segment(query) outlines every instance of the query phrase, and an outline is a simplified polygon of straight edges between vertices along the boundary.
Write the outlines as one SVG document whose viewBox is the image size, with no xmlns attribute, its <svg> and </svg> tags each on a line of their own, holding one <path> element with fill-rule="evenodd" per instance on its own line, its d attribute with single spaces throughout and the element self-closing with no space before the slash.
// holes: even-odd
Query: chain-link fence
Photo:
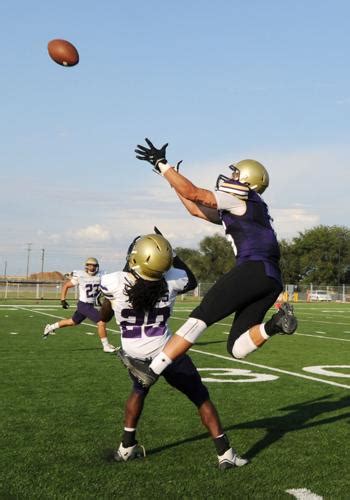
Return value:
<svg viewBox="0 0 350 500">
<path fill-rule="evenodd" d="M 59 300 L 63 283 L 62 281 L 53 282 L 18 280 L 0 280 L 0 299 L 46 299 Z M 297 285 L 289 284 L 284 286 L 284 291 L 281 295 L 280 300 L 287 300 L 296 302 L 301 301 L 311 302 L 316 301 L 331 301 L 350 302 L 350 284 L 343 284 L 338 286 L 320 285 Z M 183 300 L 187 298 L 202 298 L 214 283 L 201 282 L 196 289 L 182 296 Z M 74 289 L 74 299 L 78 298 L 77 288 Z"/>
<path fill-rule="evenodd" d="M 343 284 L 335 286 L 325 285 L 315 285 L 311 284 L 305 285 L 297 285 L 289 284 L 284 286 L 284 291 L 282 295 L 284 300 L 288 300 L 296 302 L 299 301 L 314 302 L 318 302 L 322 301 L 327 302 L 335 301 L 342 302 L 350 302 L 350 284 Z"/>
<path fill-rule="evenodd" d="M 337 286 L 323 285 L 315 285 L 311 284 L 305 285 L 300 285 L 288 284 L 284 286 L 284 290 L 279 299 L 280 300 L 296 302 L 300 301 L 309 302 L 331 301 L 350 302 L 350 284 L 342 284 Z M 196 289 L 186 294 L 186 297 L 195 297 L 202 298 L 214 283 L 209 283 L 201 282 Z"/>
<path fill-rule="evenodd" d="M 15 280 L 0 280 L 0 298 L 5 299 L 54 299 L 59 300 L 63 283 L 64 282 L 47 282 L 37 281 Z M 74 296 L 77 296 L 76 292 Z"/>
</svg>

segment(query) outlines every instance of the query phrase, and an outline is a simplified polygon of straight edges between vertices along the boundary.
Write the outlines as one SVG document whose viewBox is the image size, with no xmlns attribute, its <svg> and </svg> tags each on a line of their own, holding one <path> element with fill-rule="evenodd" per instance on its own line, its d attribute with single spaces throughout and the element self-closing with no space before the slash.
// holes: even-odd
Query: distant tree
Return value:
<svg viewBox="0 0 350 500">
<path fill-rule="evenodd" d="M 205 268 L 205 277 L 207 282 L 214 281 L 231 269 L 235 259 L 232 247 L 226 238 L 216 233 L 213 237 L 205 237 L 200 243 L 200 250 L 203 257 Z"/>
<path fill-rule="evenodd" d="M 281 266 L 283 273 L 283 278 L 286 283 L 302 283 L 307 284 L 312 283 L 316 285 L 328 284 L 333 285 L 349 282 L 350 274 L 350 230 L 342 226 L 327 226 L 321 225 L 304 232 L 295 237 L 290 244 L 284 241 L 281 242 Z"/>
<path fill-rule="evenodd" d="M 187 263 L 197 277 L 198 281 L 205 282 L 213 282 L 215 281 L 232 267 L 234 260 L 234 256 L 232 247 L 225 237 L 218 234 L 204 238 L 199 244 L 199 250 L 190 249 L 178 247 L 175 250 L 178 255 Z"/>
<path fill-rule="evenodd" d="M 204 265 L 203 258 L 199 250 L 192 249 L 180 247 L 176 247 L 175 250 L 176 254 L 187 264 L 195 275 L 198 281 L 201 281 L 201 277 L 205 273 L 205 269 Z"/>
<path fill-rule="evenodd" d="M 281 255 L 280 264 L 282 275 L 283 282 L 287 284 L 295 284 L 299 282 L 301 278 L 300 271 L 299 258 L 296 253 L 294 249 L 293 244 L 284 239 L 279 242 Z"/>
<path fill-rule="evenodd" d="M 284 239 L 280 241 L 281 257 L 280 264 L 284 283 L 296 284 L 333 285 L 338 285 L 342 283 L 350 283 L 350 229 L 342 226 L 325 226 L 321 225 L 301 233 L 290 242 Z M 200 282 L 214 282 L 231 268 L 235 259 L 232 247 L 226 238 L 217 234 L 210 237 L 206 237 L 200 241 L 198 250 L 179 247 L 175 249 L 178 254 L 190 267 Z"/>
</svg>

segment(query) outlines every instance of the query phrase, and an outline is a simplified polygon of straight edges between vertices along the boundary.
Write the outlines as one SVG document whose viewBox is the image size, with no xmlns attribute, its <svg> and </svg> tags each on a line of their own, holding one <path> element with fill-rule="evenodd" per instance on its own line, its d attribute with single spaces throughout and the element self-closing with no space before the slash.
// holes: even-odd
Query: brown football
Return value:
<svg viewBox="0 0 350 500">
<path fill-rule="evenodd" d="M 79 61 L 79 54 L 77 50 L 73 44 L 65 40 L 59 39 L 53 39 L 48 44 L 48 52 L 53 61 L 63 66 L 75 66 Z"/>
</svg>

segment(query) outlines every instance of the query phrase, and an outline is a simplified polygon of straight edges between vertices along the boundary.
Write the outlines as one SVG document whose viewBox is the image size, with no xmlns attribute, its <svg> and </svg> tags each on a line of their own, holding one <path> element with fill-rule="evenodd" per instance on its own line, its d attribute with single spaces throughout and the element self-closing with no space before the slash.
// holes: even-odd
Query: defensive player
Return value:
<svg viewBox="0 0 350 500">
<path fill-rule="evenodd" d="M 55 330 L 61 328 L 74 326 L 78 325 L 87 318 L 98 325 L 100 321 L 100 312 L 94 307 L 97 298 L 100 292 L 100 286 L 102 274 L 99 269 L 99 264 L 96 258 L 90 257 L 85 262 L 85 270 L 74 271 L 72 278 L 64 283 L 61 293 L 61 304 L 64 309 L 68 309 L 69 305 L 66 299 L 67 293 L 69 289 L 78 285 L 79 289 L 79 300 L 77 304 L 77 308 L 72 317 L 68 319 L 64 319 L 52 324 L 47 324 L 44 330 L 43 337 L 46 340 L 50 334 L 54 334 Z M 107 334 L 103 334 L 99 331 L 100 338 L 104 352 L 110 353 L 115 351 L 115 347 L 108 342 Z"/>
<path fill-rule="evenodd" d="M 124 271 L 103 275 L 101 282 L 101 289 L 107 300 L 102 304 L 101 319 L 107 322 L 114 314 L 117 322 L 120 326 L 122 347 L 117 353 L 122 355 L 123 363 L 133 359 L 149 360 L 160 352 L 171 335 L 167 322 L 172 310 L 177 295 L 184 293 L 195 288 L 197 284 L 194 276 L 187 266 L 176 255 L 173 260 L 171 244 L 161 234 L 150 234 L 134 240 L 127 257 L 127 265 Z M 248 461 L 242 458 L 231 448 L 227 437 L 223 431 L 216 409 L 210 400 L 208 390 L 203 384 L 198 372 L 189 356 L 184 355 L 162 372 L 166 381 L 185 395 L 196 405 L 203 424 L 208 430 L 214 442 L 218 457 L 219 468 L 224 469 L 245 465 Z M 126 461 L 145 455 L 144 448 L 137 443 L 136 436 L 137 423 L 141 415 L 145 399 L 149 390 L 141 385 L 134 376 L 130 374 L 133 384 L 132 391 L 125 405 L 124 431 L 121 443 L 114 455 L 115 461 Z M 102 331 L 105 327 L 101 322 L 99 327 Z"/>
<path fill-rule="evenodd" d="M 220 175 L 217 180 L 215 191 L 206 190 L 196 186 L 167 163 L 166 156 L 167 143 L 159 150 L 146 138 L 148 147 L 139 145 L 136 150 L 137 158 L 149 162 L 171 185 L 190 214 L 216 224 L 222 224 L 236 256 L 236 265 L 215 283 L 207 293 L 199 306 L 192 311 L 189 318 L 171 339 L 160 354 L 154 358 L 150 366 L 136 362 L 132 369 L 134 374 L 147 386 L 155 382 L 159 374 L 177 358 L 188 350 L 207 327 L 235 312 L 235 316 L 228 339 L 227 350 L 234 358 L 241 359 L 261 346 L 272 336 L 278 333 L 285 334 L 293 334 L 298 326 L 291 304 L 284 303 L 276 314 L 264 324 L 262 323 L 265 315 L 283 289 L 279 264 L 280 252 L 276 236 L 272 227 L 267 205 L 260 196 L 269 185 L 268 173 L 262 164 L 253 160 L 244 160 L 229 167 L 232 171 L 231 177 Z"/>
</svg>

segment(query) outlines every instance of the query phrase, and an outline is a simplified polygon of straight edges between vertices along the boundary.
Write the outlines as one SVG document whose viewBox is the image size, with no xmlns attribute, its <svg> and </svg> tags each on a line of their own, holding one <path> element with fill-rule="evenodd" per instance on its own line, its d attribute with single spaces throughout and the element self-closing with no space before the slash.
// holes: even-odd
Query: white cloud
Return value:
<svg viewBox="0 0 350 500">
<path fill-rule="evenodd" d="M 52 233 L 54 234 L 49 234 L 47 237 L 47 241 L 51 243 L 52 244 L 58 244 L 62 241 L 63 237 L 63 236 L 57 233 Z"/>
<path fill-rule="evenodd" d="M 93 242 L 99 242 L 108 241 L 111 237 L 110 232 L 99 224 L 88 226 L 80 229 L 76 231 L 72 231 L 70 234 L 72 239 L 79 240 L 83 240 Z"/>
<path fill-rule="evenodd" d="M 0 225 L 3 234 L 8 235 L 9 244 L 3 242 L 2 254 L 7 258 L 12 269 L 18 261 L 17 272 L 22 273 L 26 262 L 25 242 L 33 241 L 32 262 L 40 269 L 40 248 L 46 248 L 45 264 L 49 268 L 66 271 L 80 265 L 82 260 L 88 255 L 97 256 L 108 270 L 118 269 L 124 262 L 125 254 L 129 244 L 136 235 L 152 232 L 155 224 L 175 246 L 197 248 L 200 241 L 206 236 L 217 233 L 225 235 L 221 227 L 190 216 L 164 178 L 154 175 L 148 175 L 142 178 L 142 185 L 118 185 L 118 179 L 108 185 L 99 183 L 89 186 L 89 191 L 81 190 L 78 185 L 64 187 L 60 185 L 40 186 L 40 196 L 36 196 L 36 191 L 31 192 L 32 212 L 28 212 L 25 204 L 8 213 L 17 220 L 3 219 Z M 184 165 L 182 170 L 196 185 L 213 190 L 218 174 L 231 174 L 227 167 L 231 162 L 250 157 L 258 159 L 266 166 L 270 174 L 270 185 L 263 197 L 269 206 L 278 238 L 290 239 L 309 228 L 320 224 L 349 226 L 347 185 L 350 178 L 349 153 L 346 147 L 320 150 L 276 152 L 270 151 L 238 151 L 234 154 L 230 153 L 220 159 L 201 164 L 192 162 Z M 73 220 L 70 201 L 75 200 Z M 19 201 L 26 199 L 19 195 Z"/>
<path fill-rule="evenodd" d="M 299 233 L 318 225 L 320 223 L 320 219 L 319 215 L 311 212 L 303 208 L 288 208 L 284 209 L 276 209 L 273 214 L 274 218 L 274 228 L 275 228 L 279 239 L 290 239 L 294 237 Z"/>
</svg>

